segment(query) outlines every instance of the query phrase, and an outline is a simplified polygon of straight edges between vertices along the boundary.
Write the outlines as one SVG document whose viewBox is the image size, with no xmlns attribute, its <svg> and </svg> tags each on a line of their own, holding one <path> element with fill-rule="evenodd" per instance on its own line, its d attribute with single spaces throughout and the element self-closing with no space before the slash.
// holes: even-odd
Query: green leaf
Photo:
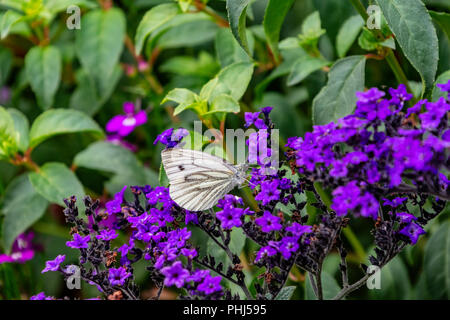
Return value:
<svg viewBox="0 0 450 320">
<path fill-rule="evenodd" d="M 166 49 L 182 47 L 194 47 L 214 39 L 219 28 L 210 18 L 206 19 L 200 19 L 191 21 L 172 27 L 161 35 L 155 42 L 157 47 L 161 49 Z"/>
<path fill-rule="evenodd" d="M 88 115 L 92 116 L 97 113 L 110 97 L 122 75 L 122 68 L 118 65 L 116 65 L 110 79 L 97 89 L 94 80 L 81 68 L 77 71 L 76 77 L 78 85 L 71 97 L 70 102 L 70 108 L 82 111 Z"/>
<path fill-rule="evenodd" d="M 154 7 L 146 13 L 141 21 L 138 26 L 135 39 L 136 47 L 136 54 L 140 54 L 143 48 L 146 38 L 154 31 L 161 26 L 169 21 L 176 16 L 179 12 L 179 8 L 177 4 L 173 3 L 169 3 L 165 4 L 162 4 Z"/>
<path fill-rule="evenodd" d="M 179 104 L 174 111 L 174 115 L 177 115 L 184 111 L 188 109 L 193 109 L 200 114 L 202 114 L 206 108 L 205 103 L 200 102 L 198 95 L 191 91 L 187 89 L 175 88 L 168 93 L 161 103 L 163 104 L 168 101 L 173 101 Z"/>
<path fill-rule="evenodd" d="M 95 81 L 98 88 L 99 92 L 110 86 L 109 83 L 117 71 L 116 67 L 123 49 L 126 27 L 126 22 L 124 14 L 120 9 L 114 8 L 106 11 L 102 10 L 97 10 L 91 11 L 84 15 L 81 21 L 82 28 L 76 32 L 76 53 L 83 67 Z M 99 96 L 104 96 L 100 93 Z"/>
<path fill-rule="evenodd" d="M 370 51 L 377 49 L 380 43 L 373 33 L 368 29 L 364 27 L 362 32 L 358 39 L 358 43 L 361 48 L 365 50 Z"/>
<path fill-rule="evenodd" d="M 76 155 L 73 161 L 76 166 L 83 167 L 95 170 L 104 171 L 119 174 L 124 173 L 128 173 L 142 176 L 143 167 L 134 154 L 126 148 L 104 141 L 99 141 L 87 146 L 89 147 Z"/>
<path fill-rule="evenodd" d="M 6 82 L 9 76 L 10 71 L 12 67 L 13 61 L 13 55 L 10 50 L 6 49 L 7 48 L 0 47 L 0 86 L 3 86 Z"/>
<path fill-rule="evenodd" d="M 39 172 L 33 172 L 29 174 L 29 179 L 35 191 L 50 202 L 65 206 L 64 201 L 63 200 L 73 195 L 77 196 L 78 201 L 81 202 L 84 191 L 82 185 L 75 174 L 63 163 L 49 162 L 40 168 Z"/>
<path fill-rule="evenodd" d="M 4 108 L 0 106 L 0 160 L 3 158 L 8 158 L 12 156 L 17 150 L 17 137 L 14 125 L 14 119 Z"/>
<path fill-rule="evenodd" d="M 19 284 L 16 280 L 16 274 L 14 269 L 14 264 L 6 263 L 0 264 L 0 281 L 2 284 L 2 293 L 3 297 L 7 300 L 19 300 L 22 298 L 20 292 Z"/>
<path fill-rule="evenodd" d="M 421 76 L 424 90 L 431 90 L 434 83 L 438 62 L 438 40 L 435 29 L 425 6 L 421 0 L 377 0 L 383 14 L 389 26 L 396 38 L 406 57 Z"/>
<path fill-rule="evenodd" d="M 320 12 L 321 20 L 324 28 L 327 32 L 327 34 L 333 43 L 335 39 L 340 27 L 345 20 L 356 13 L 353 7 L 349 1 L 335 0 L 313 0 L 314 7 Z"/>
<path fill-rule="evenodd" d="M 215 46 L 216 50 L 221 66 L 224 67 L 236 62 L 251 62 L 251 59 L 247 52 L 242 48 L 234 37 L 230 30 L 231 29 L 223 28 L 217 32 L 215 42 Z M 249 41 L 250 53 L 254 49 L 250 43 L 254 42 L 250 32 L 247 32 L 247 37 Z"/>
<path fill-rule="evenodd" d="M 446 34 L 448 39 L 450 40 L 450 14 L 445 12 L 437 12 L 429 10 L 428 12 L 433 19 L 440 27 Z"/>
<path fill-rule="evenodd" d="M 25 67 L 28 80 L 38 100 L 38 104 L 45 110 L 53 106 L 54 101 L 54 97 L 59 86 L 61 77 L 62 61 L 61 55 L 58 49 L 52 46 L 44 47 L 35 46 L 27 54 L 25 58 Z"/>
<path fill-rule="evenodd" d="M 37 193 L 29 181 L 28 174 L 26 173 L 15 178 L 8 186 L 5 192 L 4 204 L 2 212 L 5 217 L 2 228 L 3 239 L 2 239 L 5 250 L 9 253 L 12 245 L 18 235 L 25 231 L 33 224 L 42 217 L 48 205 L 48 201 Z"/>
<path fill-rule="evenodd" d="M 302 24 L 301 29 L 302 33 L 299 36 L 301 45 L 305 50 L 314 52 L 317 48 L 318 41 L 321 36 L 325 34 L 325 30 L 321 26 L 321 21 L 320 16 L 318 11 L 312 13 L 308 16 L 306 18 Z"/>
<path fill-rule="evenodd" d="M 43 141 L 56 135 L 80 132 L 93 132 L 99 137 L 103 137 L 103 132 L 102 130 L 95 121 L 85 114 L 79 111 L 67 109 L 56 109 L 54 110 L 48 110 L 37 117 L 31 127 L 30 134 L 30 147 L 35 147 Z"/>
<path fill-rule="evenodd" d="M 184 76 L 196 76 L 201 77 L 210 78 L 216 74 L 218 70 L 219 66 L 212 55 L 202 50 L 197 58 L 189 56 L 176 56 L 167 60 L 160 66 L 159 70 L 163 72 L 168 72 Z M 230 37 L 235 41 L 231 34 L 230 32 Z M 223 30 L 228 30 L 226 29 L 220 29 Z M 241 48 L 237 45 L 241 50 Z"/>
<path fill-rule="evenodd" d="M 231 96 L 227 94 L 221 94 L 217 96 L 216 96 L 211 103 L 209 110 L 206 114 L 222 113 L 236 113 L 240 112 L 240 106 L 238 102 Z"/>
<path fill-rule="evenodd" d="M 276 0 L 269 0 L 265 12 L 263 24 L 266 37 L 268 43 L 273 53 L 275 59 L 278 63 L 279 59 L 278 45 L 280 34 L 281 28 L 286 15 L 291 7 L 295 0 L 286 0 L 282 1 Z"/>
<path fill-rule="evenodd" d="M 160 167 L 158 179 L 159 183 L 160 186 L 164 186 L 165 187 L 169 186 L 169 181 L 163 165 L 161 161 Z"/>
<path fill-rule="evenodd" d="M 309 55 L 305 55 L 300 58 L 297 61 L 293 66 L 288 78 L 287 82 L 288 86 L 292 86 L 297 84 L 304 80 L 308 76 L 312 73 L 316 71 L 321 69 L 329 64 L 329 62 L 321 58 L 313 57 Z"/>
<path fill-rule="evenodd" d="M 426 275 L 426 281 L 428 288 L 428 290 L 433 299 L 450 299 L 450 221 L 445 221 L 431 237 L 427 243 L 425 250 L 424 263 L 424 271 Z"/>
<path fill-rule="evenodd" d="M 376 289 L 368 290 L 369 294 L 372 299 L 379 299 L 388 300 L 386 299 L 401 300 L 408 299 L 411 291 L 411 287 L 407 269 L 400 257 L 396 257 L 381 269 L 380 289 Z"/>
<path fill-rule="evenodd" d="M 227 0 L 226 4 L 230 26 L 232 32 L 234 36 L 237 40 L 240 45 L 249 53 L 248 44 L 246 34 L 246 14 L 247 8 L 251 0 Z"/>
<path fill-rule="evenodd" d="M 3 39 L 7 37 L 10 32 L 11 28 L 22 20 L 24 16 L 12 10 L 7 10 L 0 21 L 0 38 Z"/>
<path fill-rule="evenodd" d="M 341 289 L 338 284 L 334 277 L 328 273 L 323 270 L 321 276 L 322 279 L 323 297 L 325 300 L 329 300 L 333 298 Z M 305 288 L 305 300 L 318 300 L 314 293 L 310 280 L 309 273 L 305 275 L 306 279 Z"/>
<path fill-rule="evenodd" d="M 339 30 L 336 39 L 336 49 L 339 57 L 342 58 L 344 57 L 350 48 L 360 32 L 364 24 L 364 20 L 362 19 L 360 15 L 354 15 L 346 20 Z"/>
<path fill-rule="evenodd" d="M 327 84 L 313 100 L 313 122 L 317 125 L 322 125 L 339 119 L 353 112 L 357 100 L 355 92 L 364 90 L 365 74 L 365 56 L 351 56 L 339 60 L 334 64 L 329 73 Z"/>
<path fill-rule="evenodd" d="M 13 119 L 15 132 L 15 138 L 17 146 L 19 151 L 25 152 L 29 145 L 29 121 L 23 113 L 17 109 L 11 108 L 7 110 Z"/>
<path fill-rule="evenodd" d="M 283 287 L 275 298 L 275 300 L 290 300 L 296 288 L 295 286 L 286 286 L 288 287 Z"/>
<path fill-rule="evenodd" d="M 220 71 L 218 75 L 204 86 L 200 94 L 200 98 L 203 100 L 213 101 L 215 97 L 223 93 L 229 94 L 238 102 L 247 89 L 247 88 L 252 76 L 254 67 L 253 63 L 243 62 L 237 62 L 226 67 Z"/>
<path fill-rule="evenodd" d="M 441 97 L 447 98 L 447 93 L 444 92 L 439 88 L 435 85 L 433 89 L 432 96 L 432 101 L 436 101 Z M 447 71 L 443 73 L 437 78 L 436 83 L 437 84 L 443 84 L 447 83 L 450 79 L 450 70 L 447 70 Z"/>
</svg>

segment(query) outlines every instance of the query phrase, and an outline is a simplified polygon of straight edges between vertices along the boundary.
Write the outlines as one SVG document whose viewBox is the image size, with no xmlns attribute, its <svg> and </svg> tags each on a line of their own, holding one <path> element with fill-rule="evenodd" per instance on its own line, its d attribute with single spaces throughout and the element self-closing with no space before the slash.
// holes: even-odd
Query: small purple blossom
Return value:
<svg viewBox="0 0 450 320">
<path fill-rule="evenodd" d="M 126 191 L 127 187 L 128 186 L 124 186 L 122 190 L 114 195 L 114 199 L 106 203 L 106 212 L 109 214 L 117 213 L 121 211 L 121 206 L 123 202 L 124 198 L 124 192 Z"/>
<path fill-rule="evenodd" d="M 104 241 L 110 241 L 118 237 L 118 235 L 116 231 L 115 230 L 111 230 L 103 229 L 105 230 L 101 230 L 99 235 L 96 236 L 96 238 Z"/>
<path fill-rule="evenodd" d="M 166 146 L 166 148 L 172 148 L 178 145 L 181 141 L 185 137 L 189 135 L 189 131 L 183 128 L 175 129 L 171 128 L 166 130 L 162 133 L 158 135 L 154 142 L 155 145 L 159 142 Z"/>
<path fill-rule="evenodd" d="M 30 300 L 54 300 L 54 298 L 49 296 L 46 296 L 44 292 L 41 292 L 31 297 Z"/>
<path fill-rule="evenodd" d="M 41 273 L 45 273 L 49 271 L 58 271 L 60 268 L 60 264 L 64 261 L 66 256 L 64 255 L 59 255 L 53 260 L 51 260 L 46 262 L 46 266 L 41 272 Z"/>
<path fill-rule="evenodd" d="M 88 248 L 89 246 L 88 244 L 90 240 L 90 236 L 89 235 L 85 236 L 84 237 L 79 235 L 78 233 L 74 233 L 73 236 L 73 241 L 70 241 L 66 242 L 66 244 L 67 246 L 72 248 L 79 249 Z"/>
<path fill-rule="evenodd" d="M 208 295 L 210 295 L 214 293 L 222 290 L 222 287 L 220 286 L 221 278 L 220 276 L 214 277 L 207 275 L 204 279 L 202 283 L 201 282 L 197 288 L 197 290 L 201 291 Z"/>
<path fill-rule="evenodd" d="M 126 136 L 130 134 L 137 126 L 141 126 L 147 122 L 147 115 L 145 111 L 141 111 L 135 112 L 135 107 L 133 103 L 129 102 L 125 102 L 123 105 L 123 108 L 125 115 L 119 115 L 115 116 L 107 123 L 106 127 L 106 131 L 116 133 L 120 136 Z"/>
<path fill-rule="evenodd" d="M 255 262 L 258 262 L 269 257 L 276 255 L 277 253 L 276 249 L 270 246 L 265 246 L 261 248 L 260 249 L 257 253 L 255 258 Z"/>
<path fill-rule="evenodd" d="M 182 264 L 180 261 L 176 261 L 172 266 L 165 267 L 161 269 L 161 273 L 165 276 L 164 283 L 165 285 L 169 287 L 173 285 L 174 285 L 178 288 L 184 287 L 183 286 L 186 279 L 189 275 L 189 271 L 183 268 Z"/>
<path fill-rule="evenodd" d="M 121 268 L 113 268 L 109 269 L 109 273 L 108 278 L 112 286 L 123 286 L 126 280 L 127 279 L 133 275 L 127 271 L 124 267 L 119 267 Z"/>
<path fill-rule="evenodd" d="M 271 181 L 264 181 L 261 185 L 261 190 L 255 198 L 255 200 L 262 201 L 262 204 L 265 205 L 269 204 L 272 201 L 276 201 L 280 199 L 280 196 L 281 192 L 278 187 L 279 187 L 279 181 L 277 180 L 273 180 Z"/>
<path fill-rule="evenodd" d="M 283 227 L 280 223 L 281 219 L 279 217 L 272 215 L 269 211 L 265 211 L 262 217 L 256 219 L 255 222 L 258 225 L 262 227 L 262 231 L 265 232 L 278 231 Z"/>
<path fill-rule="evenodd" d="M 426 233 L 423 228 L 419 226 L 419 225 L 413 222 L 410 223 L 398 232 L 401 234 L 409 238 L 412 244 L 416 244 L 420 235 L 424 234 Z"/>
</svg>

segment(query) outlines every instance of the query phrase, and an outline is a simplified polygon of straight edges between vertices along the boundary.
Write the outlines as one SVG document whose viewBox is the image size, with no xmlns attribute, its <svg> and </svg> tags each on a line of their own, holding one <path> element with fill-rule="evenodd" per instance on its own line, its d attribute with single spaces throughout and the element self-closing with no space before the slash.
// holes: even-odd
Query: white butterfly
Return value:
<svg viewBox="0 0 450 320">
<path fill-rule="evenodd" d="M 178 148 L 163 150 L 161 154 L 163 166 L 169 179 L 170 185 L 169 189 L 170 197 L 181 207 L 191 211 L 202 211 L 211 208 L 230 191 L 235 187 L 243 184 L 246 179 L 246 172 L 248 169 L 248 164 L 233 165 L 223 159 L 200 151 Z"/>
</svg>

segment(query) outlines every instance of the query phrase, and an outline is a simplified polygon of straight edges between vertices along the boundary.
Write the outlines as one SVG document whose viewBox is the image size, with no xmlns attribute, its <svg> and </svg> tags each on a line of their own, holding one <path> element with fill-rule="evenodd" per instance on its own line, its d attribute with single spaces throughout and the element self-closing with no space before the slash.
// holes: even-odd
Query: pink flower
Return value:
<svg viewBox="0 0 450 320">
<path fill-rule="evenodd" d="M 138 126 L 145 124 L 147 121 L 147 115 L 145 111 L 140 111 L 136 113 L 134 104 L 130 102 L 124 102 L 123 108 L 125 115 L 119 115 L 115 116 L 107 123 L 106 127 L 106 131 L 113 133 L 117 133 L 118 135 L 123 137 L 128 135 Z"/>
</svg>

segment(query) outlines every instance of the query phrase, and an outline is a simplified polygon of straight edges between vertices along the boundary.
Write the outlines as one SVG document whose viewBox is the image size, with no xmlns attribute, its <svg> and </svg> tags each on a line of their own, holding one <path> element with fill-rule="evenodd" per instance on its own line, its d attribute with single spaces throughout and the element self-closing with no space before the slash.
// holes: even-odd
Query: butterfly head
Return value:
<svg viewBox="0 0 450 320">
<path fill-rule="evenodd" d="M 249 168 L 249 164 L 245 163 L 244 164 L 240 164 L 235 166 L 236 170 L 236 173 L 234 178 L 236 185 L 241 185 L 246 181 L 247 171 Z"/>
</svg>

